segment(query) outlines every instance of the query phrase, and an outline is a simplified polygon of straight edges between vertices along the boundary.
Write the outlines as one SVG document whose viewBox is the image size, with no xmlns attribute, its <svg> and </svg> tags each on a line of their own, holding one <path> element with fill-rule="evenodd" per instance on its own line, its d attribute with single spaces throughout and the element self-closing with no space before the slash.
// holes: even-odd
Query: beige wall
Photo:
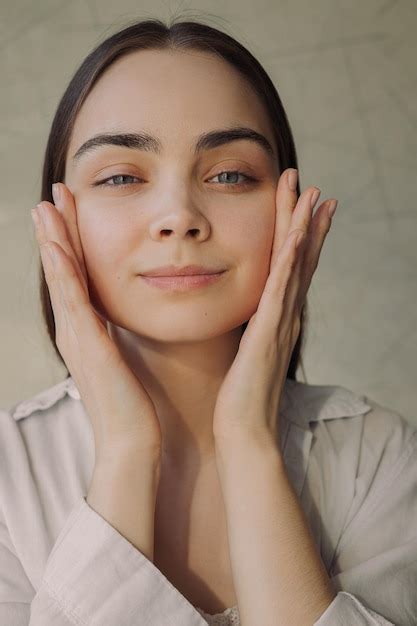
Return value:
<svg viewBox="0 0 417 626">
<path fill-rule="evenodd" d="M 63 379 L 64 371 L 54 356 L 41 321 L 37 287 L 38 251 L 29 211 L 39 200 L 42 155 L 56 105 L 77 65 L 97 43 L 132 20 L 153 17 L 165 19 L 180 12 L 184 19 L 199 19 L 228 32 L 249 48 L 271 75 L 286 108 L 295 137 L 299 158 L 301 189 L 317 184 L 323 196 L 339 198 L 336 216 L 309 293 L 310 319 L 305 357 L 307 382 L 314 384 L 338 384 L 366 394 L 417 424 L 417 311 L 416 122 L 416 7 L 415 0 L 317 1 L 260 0 L 217 2 L 146 2 L 95 0 L 2 0 L 0 11 L 0 107 L 1 193 L 0 206 L 1 282 L 0 333 L 1 348 L 0 406 L 8 407 Z"/>
</svg>

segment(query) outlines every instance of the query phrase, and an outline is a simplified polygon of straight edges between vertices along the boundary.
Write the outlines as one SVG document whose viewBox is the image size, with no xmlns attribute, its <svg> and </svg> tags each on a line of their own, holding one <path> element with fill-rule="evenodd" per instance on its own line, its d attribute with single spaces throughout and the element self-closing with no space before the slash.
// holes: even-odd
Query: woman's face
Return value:
<svg viewBox="0 0 417 626">
<path fill-rule="evenodd" d="M 113 63 L 94 87 L 77 116 L 69 147 L 64 181 L 75 198 L 78 223 L 93 304 L 111 322 L 140 335 L 160 341 L 193 341 L 207 339 L 227 332 L 241 325 L 255 313 L 268 276 L 276 213 L 275 198 L 279 174 L 274 137 L 266 112 L 253 91 L 232 67 L 213 55 L 194 51 L 143 50 L 135 52 Z M 219 267 L 227 269 L 218 281 L 204 287 L 182 291 L 161 290 L 149 284 L 140 276 L 141 272 L 167 264 L 181 266 L 191 264 Z M 195 150 L 198 137 L 204 133 L 232 127 L 247 127 L 265 136 L 274 150 L 271 155 L 253 140 L 241 139 Z M 118 145 L 105 144 L 86 151 L 73 161 L 73 156 L 86 141 L 101 133 L 145 133 L 156 138 L 158 145 L 140 149 Z"/>
</svg>

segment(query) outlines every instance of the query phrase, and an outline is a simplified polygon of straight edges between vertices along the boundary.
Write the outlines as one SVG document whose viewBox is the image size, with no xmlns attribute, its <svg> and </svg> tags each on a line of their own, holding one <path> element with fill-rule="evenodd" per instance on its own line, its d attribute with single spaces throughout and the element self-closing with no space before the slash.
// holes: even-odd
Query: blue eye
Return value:
<svg viewBox="0 0 417 626">
<path fill-rule="evenodd" d="M 245 180 L 242 182 L 230 182 L 224 181 L 218 184 L 228 187 L 242 187 L 247 186 L 257 181 L 258 180 L 238 170 L 230 170 L 228 171 L 223 171 L 213 177 L 213 178 L 220 177 L 227 175 L 235 175 L 244 177 Z M 143 180 L 131 175 L 117 174 L 101 181 L 94 183 L 94 186 L 102 186 L 127 187 L 135 183 L 130 182 L 126 183 L 121 182 L 120 184 L 116 183 L 112 184 L 107 181 L 114 181 L 122 179 L 130 179 Z M 223 183 L 226 182 L 226 185 Z"/>
<path fill-rule="evenodd" d="M 96 185 L 94 186 L 107 186 L 124 187 L 128 186 L 134 183 L 123 183 L 119 185 L 120 184 L 111 184 L 106 182 L 115 179 L 131 178 L 129 179 L 137 178 L 137 180 L 142 180 L 130 175 L 120 174 L 118 174 L 98 182 L 94 184 Z"/>
<path fill-rule="evenodd" d="M 244 173 L 238 170 L 230 170 L 228 171 L 223 171 L 218 174 L 214 176 L 214 178 L 218 177 L 222 177 L 222 176 L 231 174 L 239 176 L 243 176 L 245 179 L 245 181 L 241 183 L 233 182 L 231 182 L 225 186 L 232 186 L 230 187 L 239 186 L 243 186 L 249 184 L 251 183 L 249 182 L 255 182 L 256 179 L 247 175 Z"/>
</svg>

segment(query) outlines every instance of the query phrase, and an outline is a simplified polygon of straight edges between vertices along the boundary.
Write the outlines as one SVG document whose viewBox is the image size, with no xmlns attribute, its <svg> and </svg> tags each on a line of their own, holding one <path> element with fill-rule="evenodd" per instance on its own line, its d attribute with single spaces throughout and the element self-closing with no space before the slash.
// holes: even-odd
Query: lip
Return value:
<svg viewBox="0 0 417 626">
<path fill-rule="evenodd" d="M 168 265 L 152 269 L 141 273 L 141 276 L 169 277 L 182 276 L 209 275 L 218 274 L 224 272 L 225 268 L 212 268 L 199 265 L 189 265 L 182 267 L 177 267 L 173 265 Z"/>
<path fill-rule="evenodd" d="M 219 280 L 227 271 L 223 271 L 212 274 L 197 274 L 183 275 L 161 276 L 155 276 L 141 275 L 142 279 L 150 285 L 157 288 L 172 291 L 186 291 L 201 288 L 209 285 Z"/>
</svg>

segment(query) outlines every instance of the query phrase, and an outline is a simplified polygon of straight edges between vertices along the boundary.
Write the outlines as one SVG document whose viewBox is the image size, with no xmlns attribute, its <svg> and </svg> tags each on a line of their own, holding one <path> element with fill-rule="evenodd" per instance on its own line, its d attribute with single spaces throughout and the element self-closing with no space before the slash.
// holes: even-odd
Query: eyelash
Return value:
<svg viewBox="0 0 417 626">
<path fill-rule="evenodd" d="M 223 174 L 237 174 L 245 177 L 247 179 L 242 183 L 217 183 L 225 186 L 234 188 L 237 187 L 245 187 L 249 186 L 257 181 L 257 179 L 248 175 L 240 170 L 227 170 L 219 173 L 212 177 L 214 178 Z M 94 186 L 121 187 L 127 187 L 136 183 L 109 184 L 107 181 L 120 177 L 135 178 L 142 180 L 137 177 L 131 175 L 121 174 L 117 174 L 101 181 L 94 183 Z"/>
</svg>

